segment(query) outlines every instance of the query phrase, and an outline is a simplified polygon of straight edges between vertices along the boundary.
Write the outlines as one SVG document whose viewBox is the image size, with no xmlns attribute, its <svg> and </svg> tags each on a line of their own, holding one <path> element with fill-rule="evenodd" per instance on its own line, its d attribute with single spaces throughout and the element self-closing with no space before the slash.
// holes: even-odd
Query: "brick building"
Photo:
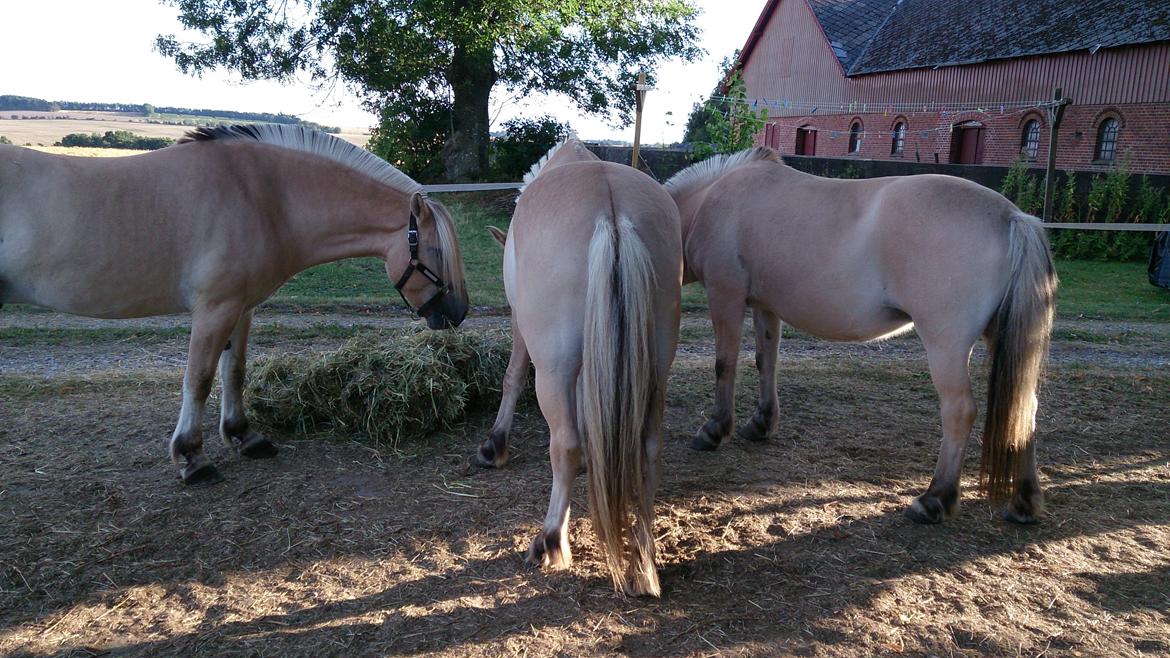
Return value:
<svg viewBox="0 0 1170 658">
<path fill-rule="evenodd" d="M 1127 158 L 1131 171 L 1170 174 L 1170 0 L 769 0 L 739 56 L 749 101 L 768 108 L 769 122 L 759 140 L 787 154 L 969 164 L 1010 165 L 1021 153 L 1041 167 L 1046 163 L 1050 138 L 1048 106 L 1058 86 L 1073 103 L 1066 107 L 1057 136 L 1057 168 L 1065 170 L 1104 170 Z"/>
</svg>

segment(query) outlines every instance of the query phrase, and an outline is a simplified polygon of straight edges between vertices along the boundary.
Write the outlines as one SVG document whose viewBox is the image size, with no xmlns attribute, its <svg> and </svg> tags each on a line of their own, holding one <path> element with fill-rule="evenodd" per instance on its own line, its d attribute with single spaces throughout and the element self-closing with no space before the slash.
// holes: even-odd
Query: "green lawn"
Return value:
<svg viewBox="0 0 1170 658">
<path fill-rule="evenodd" d="M 1144 263 L 1121 263 L 1086 261 L 1062 261 L 1057 263 L 1061 283 L 1058 293 L 1057 313 L 1060 317 L 1134 321 L 1170 322 L 1170 291 L 1153 287 L 1147 281 Z M 286 284 L 268 304 L 290 310 L 308 308 L 315 310 L 394 307 L 401 304 L 386 276 L 382 262 L 376 259 L 352 259 L 309 269 Z M 502 281 L 502 250 L 486 231 L 488 224 L 507 229 L 510 217 L 503 210 L 492 210 L 461 195 L 441 195 L 457 222 L 466 268 L 471 303 L 480 311 L 491 309 L 507 311 Z M 703 311 L 706 307 L 705 297 L 700 286 L 692 285 L 683 289 L 683 309 L 689 311 Z"/>
<path fill-rule="evenodd" d="M 1063 318 L 1076 318 L 1170 322 L 1170 290 L 1157 288 L 1148 283 L 1145 263 L 1123 263 L 1088 261 L 1058 261 L 1057 268 L 1061 280 L 1057 296 L 1057 315 Z"/>
</svg>

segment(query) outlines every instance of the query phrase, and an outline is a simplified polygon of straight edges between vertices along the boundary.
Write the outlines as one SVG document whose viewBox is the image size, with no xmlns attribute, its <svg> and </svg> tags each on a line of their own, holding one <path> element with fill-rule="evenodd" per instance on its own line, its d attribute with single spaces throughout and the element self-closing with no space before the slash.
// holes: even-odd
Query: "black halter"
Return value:
<svg viewBox="0 0 1170 658">
<path fill-rule="evenodd" d="M 451 286 L 445 282 L 419 259 L 419 240 L 417 219 L 412 209 L 410 214 L 407 234 L 410 258 L 408 266 L 395 285 L 406 306 L 420 317 L 424 317 L 427 310 L 451 292 Z M 417 309 L 413 307 L 402 291 L 405 285 L 415 272 L 420 273 L 439 289 L 437 293 Z"/>
</svg>

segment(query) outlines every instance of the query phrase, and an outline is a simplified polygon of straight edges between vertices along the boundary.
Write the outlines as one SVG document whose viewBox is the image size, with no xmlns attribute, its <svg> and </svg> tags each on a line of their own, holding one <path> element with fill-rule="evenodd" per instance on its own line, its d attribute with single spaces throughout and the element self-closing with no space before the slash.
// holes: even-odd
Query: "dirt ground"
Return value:
<svg viewBox="0 0 1170 658">
<path fill-rule="evenodd" d="M 938 527 L 920 527 L 902 518 L 903 507 L 928 483 L 938 448 L 939 420 L 921 346 L 909 337 L 876 345 L 844 346 L 798 337 L 781 342 L 779 384 L 782 416 L 773 439 L 760 445 L 731 440 L 713 454 L 692 453 L 685 446 L 711 402 L 712 357 L 706 320 L 691 316 L 671 379 L 664 480 L 657 503 L 662 599 L 626 600 L 613 593 L 587 524 L 583 479 L 577 483 L 572 528 L 575 563 L 567 573 L 526 569 L 522 554 L 544 515 L 550 484 L 546 429 L 534 405 L 520 411 L 510 464 L 496 472 L 470 468 L 467 459 L 490 425 L 492 412 L 473 418 L 464 430 L 389 454 L 345 436 L 278 436 L 282 454 L 273 461 L 246 461 L 228 452 L 215 437 L 213 415 L 205 419 L 209 450 L 228 480 L 206 490 L 181 487 L 163 448 L 178 411 L 183 339 L 169 334 L 147 341 L 86 335 L 0 347 L 0 654 L 14 656 L 80 655 L 426 655 L 1061 656 L 1170 656 L 1170 327 L 1128 326 L 1122 341 L 1111 323 L 1060 323 L 1041 403 L 1038 440 L 1050 515 L 1037 527 L 1008 526 L 975 492 L 977 442 L 969 448 L 960 517 Z M 326 349 L 337 340 L 282 339 L 275 330 L 257 351 Z M 747 351 L 740 362 L 739 418 L 746 419 L 757 380 Z M 0 315 L 9 327 L 51 319 Z M 982 398 L 983 353 L 977 350 L 973 367 Z"/>
</svg>

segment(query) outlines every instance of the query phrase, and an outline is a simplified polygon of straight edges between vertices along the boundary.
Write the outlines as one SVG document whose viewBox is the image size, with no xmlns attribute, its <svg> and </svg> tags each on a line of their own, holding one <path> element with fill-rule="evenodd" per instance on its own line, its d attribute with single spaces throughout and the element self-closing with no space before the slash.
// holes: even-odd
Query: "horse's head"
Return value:
<svg viewBox="0 0 1170 658">
<path fill-rule="evenodd" d="M 414 193 L 410 201 L 410 219 L 400 243 L 393 245 L 385 260 L 388 275 L 408 306 L 427 321 L 430 329 L 444 329 L 457 326 L 463 321 L 469 307 L 461 255 L 453 222 L 445 207 L 420 193 Z M 391 254 L 404 254 L 406 258 L 394 258 Z"/>
</svg>

